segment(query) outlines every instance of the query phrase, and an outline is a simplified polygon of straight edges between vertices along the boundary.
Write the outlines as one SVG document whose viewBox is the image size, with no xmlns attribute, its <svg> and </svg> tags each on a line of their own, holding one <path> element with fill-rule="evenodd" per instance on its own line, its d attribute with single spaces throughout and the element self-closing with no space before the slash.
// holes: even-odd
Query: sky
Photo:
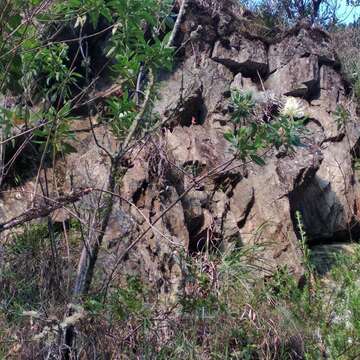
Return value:
<svg viewBox="0 0 360 360">
<path fill-rule="evenodd" d="M 345 24 L 350 23 L 356 20 L 360 17 L 360 6 L 356 7 L 346 5 L 346 0 L 338 0 L 338 6 L 339 6 L 337 14 L 339 19 L 342 19 Z"/>
</svg>

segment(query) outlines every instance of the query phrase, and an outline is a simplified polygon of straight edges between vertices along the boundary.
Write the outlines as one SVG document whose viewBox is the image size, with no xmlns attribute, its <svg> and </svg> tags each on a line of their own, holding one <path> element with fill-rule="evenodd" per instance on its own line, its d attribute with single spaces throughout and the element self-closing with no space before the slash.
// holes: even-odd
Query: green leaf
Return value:
<svg viewBox="0 0 360 360">
<path fill-rule="evenodd" d="M 233 142 L 234 138 L 234 134 L 231 132 L 225 132 L 224 135 L 223 135 L 226 140 L 230 142 Z"/>
<path fill-rule="evenodd" d="M 22 20 L 21 16 L 17 14 L 12 16 L 8 19 L 8 23 L 12 29 L 14 29 L 21 24 L 21 20 Z"/>
<path fill-rule="evenodd" d="M 105 6 L 101 8 L 100 13 L 110 24 L 112 20 L 112 15 L 110 9 L 107 7 Z"/>
<path fill-rule="evenodd" d="M 251 160 L 255 163 L 260 166 L 262 166 L 266 165 L 265 161 L 259 156 L 255 154 L 251 154 L 253 155 L 250 155 Z"/>
</svg>

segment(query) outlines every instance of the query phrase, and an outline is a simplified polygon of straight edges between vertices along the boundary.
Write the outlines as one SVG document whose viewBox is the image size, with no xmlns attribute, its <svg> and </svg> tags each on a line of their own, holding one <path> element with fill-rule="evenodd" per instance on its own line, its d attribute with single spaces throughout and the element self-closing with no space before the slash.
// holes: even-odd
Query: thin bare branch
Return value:
<svg viewBox="0 0 360 360">
<path fill-rule="evenodd" d="M 31 208 L 20 215 L 5 222 L 0 224 L 0 232 L 13 228 L 17 226 L 33 220 L 45 217 L 49 215 L 53 212 L 65 206 L 78 201 L 83 197 L 87 195 L 94 190 L 91 188 L 86 188 L 57 198 L 50 204 L 38 206 Z"/>
</svg>

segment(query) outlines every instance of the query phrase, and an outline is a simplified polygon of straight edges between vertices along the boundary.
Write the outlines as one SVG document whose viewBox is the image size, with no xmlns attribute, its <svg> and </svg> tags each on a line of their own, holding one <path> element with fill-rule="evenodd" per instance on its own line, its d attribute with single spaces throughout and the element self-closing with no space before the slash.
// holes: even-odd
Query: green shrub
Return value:
<svg viewBox="0 0 360 360">
<path fill-rule="evenodd" d="M 231 96 L 231 106 L 233 109 L 231 119 L 235 129 L 224 134 L 225 139 L 231 143 L 235 152 L 235 156 L 244 161 L 250 160 L 259 165 L 265 165 L 264 156 L 265 152 L 272 147 L 279 149 L 282 145 L 288 150 L 294 151 L 294 147 L 301 145 L 300 136 L 305 130 L 303 123 L 305 119 L 305 114 L 296 98 L 288 97 L 279 112 L 272 121 L 267 122 L 257 119 L 254 113 L 255 104 L 252 98 L 252 94 L 248 92 L 243 93 L 235 89 Z"/>
</svg>

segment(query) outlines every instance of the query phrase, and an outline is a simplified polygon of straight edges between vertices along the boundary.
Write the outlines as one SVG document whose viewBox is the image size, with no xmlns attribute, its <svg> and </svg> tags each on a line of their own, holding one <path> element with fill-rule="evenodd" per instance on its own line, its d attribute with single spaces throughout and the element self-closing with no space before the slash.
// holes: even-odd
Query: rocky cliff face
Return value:
<svg viewBox="0 0 360 360">
<path fill-rule="evenodd" d="M 163 123 L 159 130 L 144 138 L 132 150 L 126 162 L 130 165 L 120 183 L 119 190 L 122 199 L 117 198 L 101 258 L 101 271 L 112 273 L 117 256 L 131 244 L 131 251 L 119 266 L 129 272 L 139 272 L 163 293 L 174 294 L 181 288 L 187 273 L 181 262 L 181 254 L 185 252 L 195 253 L 214 248 L 226 249 L 236 244 L 246 245 L 257 244 L 262 248 L 258 259 L 253 262 L 265 276 L 279 265 L 287 265 L 296 275 L 303 273 L 294 212 L 301 211 L 307 235 L 312 244 L 344 240 L 358 234 L 359 184 L 353 168 L 354 159 L 359 155 L 360 127 L 340 73 L 340 66 L 328 35 L 321 30 L 302 25 L 271 40 L 252 33 L 251 18 L 229 1 L 195 0 L 188 6 L 177 40 L 178 58 L 173 72 L 161 74 L 158 96 L 153 108 Z M 222 134 L 231 127 L 229 100 L 232 89 L 251 91 L 256 102 L 259 116 L 270 122 L 272 112 L 290 96 L 297 97 L 308 116 L 304 145 L 294 153 L 273 149 L 265 154 L 266 165 L 262 167 L 251 163 L 231 162 L 232 148 Z M 84 131 L 75 143 L 78 153 L 70 155 L 60 170 L 65 190 L 81 186 L 103 188 L 108 177 L 109 165 L 101 149 L 96 146 L 91 133 Z M 16 199 L 11 196 L 2 200 L 3 217 L 9 218 L 20 209 Z M 115 143 L 104 126 L 99 126 L 96 131 L 98 141 L 109 146 Z M 339 127 L 334 114 L 339 104 L 348 109 L 351 116 Z M 80 206 L 90 214 L 98 199 L 90 194 Z M 151 230 L 136 245 L 132 241 L 156 220 Z M 27 198 L 26 193 L 18 189 L 19 197 Z M 87 119 L 75 126 L 86 127 Z M 32 189 L 34 182 L 29 182 L 26 186 Z M 165 210 L 164 216 L 157 220 Z"/>
</svg>

